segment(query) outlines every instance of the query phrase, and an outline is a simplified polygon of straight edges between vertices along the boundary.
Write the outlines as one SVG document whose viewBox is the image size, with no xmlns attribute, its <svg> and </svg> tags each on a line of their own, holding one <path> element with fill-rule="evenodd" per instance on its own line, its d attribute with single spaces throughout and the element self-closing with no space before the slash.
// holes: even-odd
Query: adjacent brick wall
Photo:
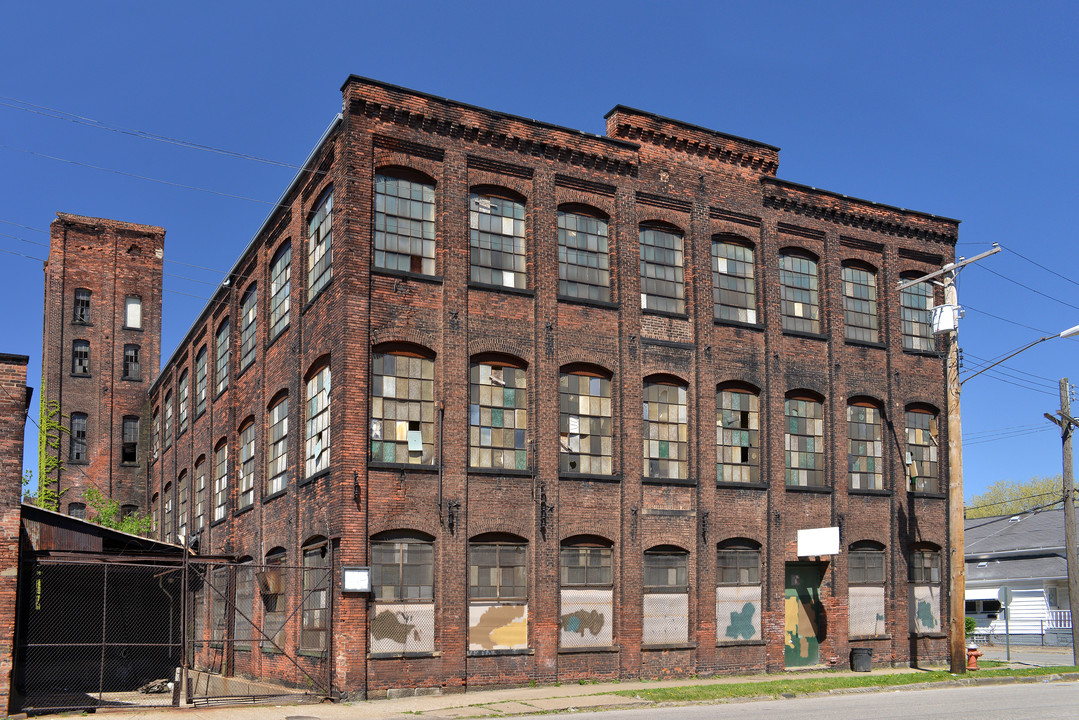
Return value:
<svg viewBox="0 0 1079 720">
<path fill-rule="evenodd" d="M 151 467 L 150 492 L 161 494 L 205 457 L 212 507 L 213 449 L 223 439 L 229 443 L 231 497 L 228 518 L 202 531 L 201 551 L 259 558 L 281 546 L 295 565 L 308 538 L 333 537 L 338 565 L 368 565 L 368 537 L 386 530 L 410 530 L 435 537 L 436 654 L 429 656 L 367 659 L 368 599 L 334 590 L 333 668 L 336 687 L 347 694 L 376 696 L 402 686 L 459 690 L 468 685 L 784 669 L 784 570 L 796 557 L 797 530 L 839 525 L 843 544 L 872 539 L 887 546 L 887 620 L 890 637 L 872 641 L 877 662 L 900 663 L 940 653 L 934 638 L 911 643 L 907 628 L 907 547 L 914 542 L 935 542 L 947 558 L 946 500 L 909 494 L 902 463 L 904 407 L 915 401 L 939 408 L 944 448 L 944 378 L 941 357 L 903 352 L 896 282 L 903 271 L 930 271 L 954 256 L 957 222 L 827 193 L 776 179 L 777 149 L 621 107 L 611 112 L 607 139 L 476 108 L 354 77 L 343 87 L 345 113 L 244 255 L 230 286 L 220 290 L 150 389 L 151 406 L 157 409 L 204 346 L 213 368 L 214 333 L 226 317 L 231 322 L 232 380 Z M 383 342 L 414 343 L 435 355 L 436 399 L 445 404 L 443 470 L 368 465 L 370 348 Z M 468 539 L 484 532 L 510 532 L 528 540 L 530 654 L 472 656 L 468 649 Z M 534 474 L 469 472 L 467 460 L 469 358 L 490 351 L 514 356 L 527 365 Z M 375 270 L 371 246 L 373 174 L 385 166 L 408 167 L 436 179 L 436 277 Z M 596 652 L 559 653 L 559 542 L 583 532 L 607 538 L 614 546 L 615 647 Z M 585 362 L 612 375 L 615 443 L 613 482 L 559 478 L 558 377 L 561 366 Z M 468 194 L 476 185 L 494 185 L 525 197 L 528 290 L 513 293 L 469 284 Z M 585 203 L 610 216 L 612 303 L 567 302 L 558 296 L 557 209 L 563 203 Z M 652 373 L 675 377 L 689 387 L 690 483 L 682 486 L 641 481 L 642 383 Z M 716 543 L 731 537 L 748 537 L 763 545 L 763 643 L 716 644 Z M 690 552 L 689 648 L 641 650 L 643 551 L 657 545 L 675 545 Z M 728 380 L 751 384 L 761 390 L 762 486 L 716 486 L 715 388 Z M 685 237 L 686 316 L 674 317 L 641 311 L 637 225 L 647 220 L 676 225 Z M 824 397 L 827 488 L 819 492 L 791 491 L 784 483 L 784 396 L 795 389 Z M 712 320 L 711 237 L 736 234 L 756 247 L 758 323 L 746 325 Z M 876 398 L 886 417 L 885 492 L 859 495 L 846 491 L 846 403 L 853 395 Z M 778 252 L 792 246 L 819 256 L 821 335 L 807 338 L 782 331 L 779 310 Z M 841 265 L 854 259 L 876 267 L 882 342 L 864 346 L 843 341 Z M 332 370 L 330 471 L 303 482 L 305 378 L 327 359 Z M 307 221 L 325 187 L 334 187 L 333 281 L 317 298 L 306 296 Z M 822 560 L 822 599 L 829 621 L 820 662 L 847 663 L 847 555 Z M 264 497 L 267 406 L 284 393 L 289 398 L 289 485 L 284 495 Z M 267 337 L 269 263 L 284 242 L 292 247 L 290 327 L 274 338 Z M 256 498 L 253 508 L 238 513 L 236 488 L 239 430 L 249 417 L 256 424 Z M 250 367 L 239 369 L 240 299 L 253 282 L 258 285 L 257 356 Z M 446 515 L 450 502 L 459 504 L 455 527 L 439 523 L 439 482 Z M 555 508 L 545 528 L 540 525 L 540 495 Z M 296 648 L 299 619 L 287 634 L 287 647 Z"/>
<path fill-rule="evenodd" d="M 23 451 L 25 423 L 32 390 L 26 387 L 28 357 L 0 353 L 0 711 L 9 712 L 10 688 L 13 660 L 19 544 L 21 513 Z"/>
<path fill-rule="evenodd" d="M 63 433 L 58 450 L 49 450 L 60 458 L 62 466 L 50 479 L 59 482 L 61 512 L 68 512 L 71 502 L 84 503 L 83 490 L 89 482 L 95 484 L 102 494 L 145 511 L 146 465 L 149 456 L 147 443 L 149 418 L 143 416 L 147 391 L 160 366 L 161 304 L 164 230 L 158 227 L 59 213 L 52 224 L 49 258 L 46 264 L 41 400 L 60 402 L 61 422 L 68 428 L 72 412 L 87 414 L 87 461 L 78 463 L 69 459 L 69 435 Z M 142 434 L 137 463 L 121 463 L 123 417 L 140 416 Z M 85 376 L 72 374 L 72 350 L 75 339 L 90 343 L 90 373 Z M 124 346 L 129 344 L 139 345 L 141 373 L 138 380 L 123 378 Z M 76 289 L 91 291 L 89 324 L 73 321 Z M 125 328 L 125 300 L 130 295 L 141 299 L 141 329 Z"/>
</svg>

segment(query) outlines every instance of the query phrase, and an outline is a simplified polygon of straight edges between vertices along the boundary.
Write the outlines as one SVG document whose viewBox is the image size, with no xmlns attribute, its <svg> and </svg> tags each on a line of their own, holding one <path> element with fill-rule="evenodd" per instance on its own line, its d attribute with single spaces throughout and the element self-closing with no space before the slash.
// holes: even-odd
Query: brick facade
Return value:
<svg viewBox="0 0 1079 720">
<path fill-rule="evenodd" d="M 148 389 L 160 366 L 161 306 L 164 229 L 156 227 L 60 213 L 52 223 L 49 258 L 46 264 L 41 402 L 59 402 L 59 420 L 70 432 L 73 416 L 85 415 L 85 457 L 74 457 L 71 432 L 64 433 L 55 453 L 62 465 L 49 478 L 57 482 L 64 513 L 84 504 L 83 489 L 92 480 L 104 496 L 146 512 L 147 427 L 142 419 Z M 123 457 L 124 417 L 139 419 L 140 439 L 133 459 Z M 130 363 L 125 377 L 125 348 L 138 348 L 138 373 Z M 82 343 L 88 354 L 88 367 L 75 365 L 75 343 Z M 128 298 L 138 299 L 138 319 L 127 316 Z"/>
<path fill-rule="evenodd" d="M 28 356 L 0 353 L 0 710 L 5 714 L 11 710 L 9 706 L 14 652 L 14 636 L 20 535 L 24 430 L 32 389 L 26 387 Z"/>
<path fill-rule="evenodd" d="M 876 663 L 941 661 L 948 651 L 940 627 L 914 636 L 909 630 L 908 558 L 913 547 L 948 556 L 944 494 L 912 491 L 907 480 L 905 411 L 914 405 L 937 414 L 937 446 L 947 447 L 943 362 L 939 353 L 904 351 L 898 280 L 952 261 L 959 223 L 779 180 L 777 148 L 620 106 L 608 113 L 606 138 L 519 118 L 352 76 L 343 85 L 344 108 L 234 268 L 150 387 L 143 427 L 154 434 L 148 494 L 162 537 L 180 532 L 181 484 L 188 490 L 186 535 L 197 534 L 200 552 L 261 560 L 281 548 L 289 565 L 301 565 L 304 547 L 330 539 L 336 567 L 372 565 L 371 541 L 431 543 L 434 634 L 422 651 L 374 652 L 369 628 L 379 609 L 368 596 L 342 592 L 335 574 L 329 656 L 337 691 L 371 698 L 404 688 L 458 690 L 474 685 L 783 670 L 792 605 L 783 598 L 801 529 L 839 527 L 841 553 L 809 560 L 820 573 L 819 664 L 844 665 L 851 646 L 872 646 Z M 372 394 L 373 355 L 387 353 L 431 361 L 434 419 L 423 418 L 436 449 L 428 465 L 386 462 Z M 493 649 L 470 639 L 471 612 L 469 543 L 513 542 L 525 548 L 525 635 L 507 641 L 520 622 L 491 630 Z M 433 270 L 393 269 L 374 250 L 376 173 L 433 187 Z M 560 375 L 567 371 L 610 380 L 611 473 L 560 471 Z M 573 538 L 610 549 L 609 645 L 560 648 L 565 630 L 560 547 Z M 512 442 L 527 454 L 504 469 L 470 467 L 470 433 L 481 415 L 469 381 L 472 364 L 508 364 L 527 380 Z M 523 205 L 523 284 L 507 270 L 500 287 L 472 279 L 470 267 L 470 193 Z M 560 295 L 559 209 L 607 221 L 610 294 L 602 301 Z M 717 482 L 716 392 L 732 383 L 759 396 L 759 482 Z M 760 640 L 722 633 L 729 620 L 717 621 L 717 547 L 728 539 L 760 546 Z M 685 473 L 645 478 L 641 443 L 649 427 L 642 416 L 649 382 L 685 390 Z M 684 557 L 685 638 L 646 644 L 644 554 L 650 550 Z M 642 226 L 679 234 L 683 241 L 684 313 L 644 308 L 638 233 Z M 871 638 L 849 637 L 848 547 L 865 540 L 884 548 L 884 623 Z M 713 312 L 713 238 L 733 238 L 753 251 L 756 283 L 752 317 L 721 321 Z M 786 483 L 785 401 L 791 395 L 821 403 L 822 485 L 797 488 Z M 883 416 L 880 489 L 847 490 L 847 406 L 863 399 Z M 783 330 L 780 257 L 793 252 L 817 261 L 820 332 Z M 845 341 L 843 267 L 852 262 L 876 274 L 878 342 Z M 309 223 L 332 191 L 332 279 L 316 293 L 309 292 L 309 259 L 320 252 Z M 283 491 L 269 492 L 270 410 L 287 397 L 287 482 Z M 328 366 L 330 375 L 328 436 L 308 440 L 309 381 Z M 270 314 L 278 301 L 273 263 L 284 247 L 292 251 L 287 322 L 271 336 Z M 215 451 L 227 446 L 227 507 L 214 521 Z M 253 503 L 241 496 L 244 431 L 254 423 Z M 936 622 L 947 622 L 946 561 L 935 586 Z M 228 323 L 228 386 L 219 390 L 218 341 Z M 304 461 L 328 441 L 327 469 L 308 474 Z M 207 367 L 205 410 L 194 409 L 200 356 Z M 508 441 L 508 416 L 496 409 L 488 437 Z M 67 343 L 70 311 L 47 306 L 47 330 L 62 319 Z M 195 522 L 198 476 L 206 483 L 204 528 Z M 177 405 L 185 372 L 188 382 L 187 423 L 180 428 Z M 299 613 L 285 631 L 287 648 L 296 649 L 301 635 Z M 245 661 L 265 667 L 280 660 L 262 653 Z M 304 656 L 314 671 L 326 672 L 325 659 Z M 169 397 L 172 401 L 170 442 L 164 440 Z M 938 477 L 947 478 L 947 453 L 940 453 Z M 400 642 L 421 633 L 409 623 Z M 666 441 L 656 457 L 671 459 Z M 294 587 L 288 609 L 301 600 Z"/>
</svg>

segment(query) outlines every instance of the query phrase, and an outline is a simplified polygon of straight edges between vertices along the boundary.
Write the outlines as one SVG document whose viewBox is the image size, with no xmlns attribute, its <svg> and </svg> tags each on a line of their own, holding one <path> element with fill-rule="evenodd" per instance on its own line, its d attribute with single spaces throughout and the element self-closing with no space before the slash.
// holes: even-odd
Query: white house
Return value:
<svg viewBox="0 0 1079 720">
<path fill-rule="evenodd" d="M 1002 643 L 1007 632 L 1012 643 L 1071 644 L 1071 616 L 1068 594 L 1063 509 L 1056 509 L 1016 515 L 965 520 L 966 614 L 977 621 L 977 634 Z M 1012 593 L 1006 622 L 1003 605 L 1005 587 Z"/>
</svg>

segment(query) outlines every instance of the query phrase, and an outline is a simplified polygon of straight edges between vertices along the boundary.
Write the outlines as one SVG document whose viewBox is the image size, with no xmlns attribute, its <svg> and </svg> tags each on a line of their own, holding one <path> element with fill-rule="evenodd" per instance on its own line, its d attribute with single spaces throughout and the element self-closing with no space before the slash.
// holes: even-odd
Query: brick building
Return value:
<svg viewBox="0 0 1079 720">
<path fill-rule="evenodd" d="M 928 325 L 937 291 L 927 283 L 898 293 L 899 279 L 920 276 L 953 259 L 958 221 L 860 200 L 778 179 L 778 148 L 621 106 L 609 112 L 604 137 L 499 113 L 354 76 L 345 81 L 341 112 L 148 390 L 147 496 L 161 538 L 198 537 L 199 551 L 249 562 L 250 575 L 236 574 L 236 603 L 260 589 L 253 620 L 343 694 L 374 697 L 394 690 L 598 678 L 726 673 L 845 663 L 851 647 L 870 647 L 878 663 L 942 660 L 947 656 L 947 505 L 941 480 L 947 477 L 944 368 Z M 235 672 L 264 672 L 282 660 L 261 642 L 237 641 L 230 647 Z M 839 533 L 839 553 L 798 557 L 798 531 L 827 528 Z M 371 566 L 372 594 L 341 592 L 340 569 Z M 221 618 L 212 597 L 196 603 L 199 633 Z M 277 582 L 274 567 L 306 567 L 302 582 Z"/>
<path fill-rule="evenodd" d="M 54 455 L 60 465 L 48 475 L 61 495 L 60 506 L 68 515 L 86 517 L 85 486 L 93 481 L 104 496 L 117 499 L 126 510 L 146 507 L 146 465 L 139 462 L 139 447 L 149 435 L 141 419 L 145 412 L 147 391 L 160 365 L 161 299 L 164 232 L 162 228 L 60 213 L 51 225 L 49 258 L 46 264 L 41 387 L 40 398 L 44 416 L 49 403 L 66 429 L 55 448 L 42 447 L 42 453 Z"/>
</svg>

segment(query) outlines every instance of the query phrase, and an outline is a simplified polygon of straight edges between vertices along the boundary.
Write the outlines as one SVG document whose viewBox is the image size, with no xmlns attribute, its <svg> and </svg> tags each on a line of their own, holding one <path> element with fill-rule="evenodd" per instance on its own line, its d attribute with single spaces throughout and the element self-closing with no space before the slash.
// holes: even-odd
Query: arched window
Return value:
<svg viewBox="0 0 1079 720">
<path fill-rule="evenodd" d="M 269 435 L 267 439 L 267 464 L 266 487 L 265 492 L 267 497 L 284 490 L 288 483 L 288 395 L 282 397 L 270 408 L 268 417 Z"/>
<path fill-rule="evenodd" d="M 527 545 L 523 539 L 515 536 L 492 533 L 475 537 L 469 542 L 469 649 L 474 651 L 504 649 L 521 649 L 528 646 L 528 602 L 526 553 Z"/>
<path fill-rule="evenodd" d="M 885 612 L 885 549 L 882 544 L 872 541 L 858 541 L 850 545 L 848 557 L 849 627 L 849 635 L 853 637 L 875 637 L 885 635 L 887 631 Z"/>
<path fill-rule="evenodd" d="M 173 404 L 172 391 L 166 392 L 165 401 L 164 436 L 164 450 L 168 450 L 171 446 L 172 442 L 173 420 Z"/>
<path fill-rule="evenodd" d="M 226 515 L 228 510 L 229 494 L 228 467 L 228 443 L 223 440 L 215 450 L 214 501 L 213 521 L 222 520 Z"/>
<path fill-rule="evenodd" d="M 434 545 L 429 535 L 412 532 L 387 532 L 375 536 L 371 542 L 372 595 L 375 605 L 370 623 L 371 653 L 434 652 L 434 633 L 435 623 L 433 587 Z M 412 627 L 407 631 L 401 630 L 405 624 Z"/>
<path fill-rule="evenodd" d="M 173 487 L 172 483 L 166 483 L 163 493 L 163 536 L 166 541 L 171 541 L 173 537 Z"/>
<path fill-rule="evenodd" d="M 207 397 L 207 349 L 204 345 L 196 355 L 195 368 L 196 366 L 195 395 L 196 402 L 195 417 L 196 419 L 204 413 L 206 409 Z"/>
<path fill-rule="evenodd" d="M 331 569 L 329 562 L 327 541 L 323 539 L 310 540 L 302 549 L 303 569 L 303 592 L 300 648 L 304 650 L 325 651 L 327 647 L 327 638 L 329 623 L 328 601 Z"/>
<path fill-rule="evenodd" d="M 218 395 L 228 388 L 230 368 L 230 327 L 228 319 L 225 319 L 218 328 L 215 338 L 216 349 L 215 370 L 216 391 Z"/>
<path fill-rule="evenodd" d="M 642 645 L 663 645 L 688 642 L 688 552 L 680 548 L 669 546 L 657 546 L 644 552 L 644 579 Z"/>
<path fill-rule="evenodd" d="M 936 414 L 927 408 L 913 407 L 905 412 L 906 424 L 907 455 L 905 459 L 911 483 L 910 489 L 917 492 L 939 493 L 938 470 L 938 426 Z"/>
<path fill-rule="evenodd" d="M 74 291 L 74 310 L 72 322 L 76 324 L 82 324 L 86 325 L 91 324 L 90 306 L 92 293 L 87 289 L 79 288 Z"/>
<path fill-rule="evenodd" d="M 609 377 L 596 371 L 581 368 L 561 372 L 559 382 L 560 404 L 560 473 L 613 474 L 613 439 L 611 385 Z"/>
<path fill-rule="evenodd" d="M 309 302 L 325 287 L 332 277 L 332 248 L 331 235 L 333 208 L 333 191 L 330 187 L 316 204 L 308 222 L 308 280 L 307 295 Z"/>
<path fill-rule="evenodd" d="M 687 390 L 685 386 L 663 378 L 654 378 L 644 382 L 644 425 L 645 435 L 643 440 L 644 454 L 643 475 L 648 478 L 667 479 L 688 479 L 688 417 Z"/>
<path fill-rule="evenodd" d="M 260 596 L 263 606 L 262 628 L 266 638 L 262 643 L 263 648 L 271 648 L 281 652 L 284 645 L 284 631 L 286 619 L 287 575 L 284 570 L 286 551 L 279 547 L 270 550 L 266 555 L 262 572 L 256 576 L 259 583 Z"/>
<path fill-rule="evenodd" d="M 152 453 L 154 462 L 158 459 L 160 451 L 161 433 L 161 427 L 159 410 L 156 407 L 153 412 L 152 421 L 153 426 L 152 431 Z"/>
<path fill-rule="evenodd" d="M 791 395 L 785 399 L 786 430 L 785 435 L 786 482 L 787 486 L 803 486 L 820 487 L 825 486 L 823 410 L 822 403 L 814 397 L 802 395 Z"/>
<path fill-rule="evenodd" d="M 470 467 L 528 470 L 527 430 L 528 426 L 528 400 L 527 373 L 523 364 L 511 358 L 489 358 L 472 361 L 470 372 Z"/>
<path fill-rule="evenodd" d="M 269 272 L 270 276 L 269 283 L 270 290 L 269 307 L 269 336 L 273 338 L 280 334 L 289 324 L 291 261 L 291 242 L 286 240 L 272 259 Z"/>
<path fill-rule="evenodd" d="M 182 541 L 186 543 L 188 539 L 188 496 L 189 490 L 188 475 L 186 470 L 180 473 L 177 484 L 178 488 L 178 536 Z"/>
<path fill-rule="evenodd" d="M 740 386 L 728 386 L 720 389 L 716 396 L 717 460 L 717 482 L 760 483 L 760 404 L 759 395 L 751 388 Z"/>
<path fill-rule="evenodd" d="M 71 413 L 70 421 L 69 461 L 73 463 L 84 463 L 88 462 L 87 440 L 87 413 Z"/>
<path fill-rule="evenodd" d="M 487 194 L 474 193 L 470 194 L 470 233 L 471 281 L 483 284 L 522 289 L 526 286 L 525 211 L 523 201 Z"/>
<path fill-rule="evenodd" d="M 235 568 L 235 597 L 233 619 L 233 631 L 234 649 L 238 652 L 250 652 L 252 648 L 251 644 L 255 637 L 255 630 L 253 622 L 254 614 L 255 566 L 252 557 L 243 557 Z"/>
<path fill-rule="evenodd" d="M 241 323 L 240 373 L 255 360 L 257 340 L 257 285 L 253 282 L 242 296 L 240 312 Z"/>
<path fill-rule="evenodd" d="M 909 576 L 911 597 L 909 603 L 911 633 L 916 635 L 937 634 L 944 632 L 941 617 L 941 584 L 940 547 L 927 543 L 922 543 L 909 548 Z"/>
<path fill-rule="evenodd" d="M 559 270 L 559 295 L 575 298 L 603 301 L 610 301 L 610 270 L 608 224 L 606 219 L 596 214 L 580 210 L 558 209 Z"/>
<path fill-rule="evenodd" d="M 717 628 L 717 641 L 721 643 L 735 643 L 743 641 L 756 641 L 761 639 L 761 607 L 762 603 L 761 564 L 761 544 L 747 538 L 733 538 L 720 542 L 717 546 L 716 608 Z"/>
<path fill-rule="evenodd" d="M 743 241 L 737 240 L 733 241 L 717 235 L 712 241 L 712 269 L 714 318 L 718 320 L 729 320 L 748 323 L 757 323 L 757 311 L 754 249 Z"/>
<path fill-rule="evenodd" d="M 241 510 L 252 506 L 254 502 L 255 474 L 257 465 L 255 454 L 255 424 L 253 418 L 240 430 L 240 453 L 238 469 L 239 474 L 238 481 L 239 494 L 237 507 Z"/>
<path fill-rule="evenodd" d="M 560 648 L 609 647 L 613 641 L 613 550 L 610 542 L 603 538 L 588 536 L 579 536 L 563 541 L 560 553 Z"/>
<path fill-rule="evenodd" d="M 374 216 L 374 267 L 431 275 L 435 275 L 435 247 L 436 235 L 435 212 L 435 188 L 433 183 L 413 173 L 396 176 L 385 171 L 375 175 Z"/>
<path fill-rule="evenodd" d="M 124 351 L 122 373 L 122 378 L 129 380 L 141 380 L 140 347 L 138 344 L 124 344 Z"/>
<path fill-rule="evenodd" d="M 782 325 L 783 330 L 813 333 L 820 333 L 818 271 L 816 258 L 803 251 L 791 250 L 782 252 L 779 257 L 780 269 L 780 293 Z"/>
<path fill-rule="evenodd" d="M 178 383 L 178 393 L 179 399 L 178 403 L 179 435 L 186 431 L 188 424 L 188 408 L 189 380 L 188 371 L 184 370 L 181 374 Z"/>
<path fill-rule="evenodd" d="M 90 375 L 90 341 L 75 339 L 72 345 L 72 362 L 71 375 L 86 376 Z"/>
<path fill-rule="evenodd" d="M 844 316 L 845 322 L 845 338 L 849 340 L 874 343 L 879 341 L 876 272 L 867 266 L 848 264 L 842 267 Z"/>
<path fill-rule="evenodd" d="M 883 427 L 881 410 L 876 404 L 865 400 L 854 400 L 847 405 L 848 453 L 848 487 L 853 490 L 866 489 L 879 490 L 883 488 Z"/>
<path fill-rule="evenodd" d="M 206 470 L 207 464 L 204 457 L 200 457 L 195 466 L 195 496 L 194 519 L 194 529 L 196 532 L 200 530 L 204 527 L 207 507 L 207 481 Z"/>
<path fill-rule="evenodd" d="M 151 500 L 151 529 L 152 533 L 157 534 L 160 528 L 159 521 L 159 493 L 153 493 Z"/>
<path fill-rule="evenodd" d="M 903 349 L 921 352 L 933 352 L 937 349 L 932 327 L 931 317 L 934 304 L 934 287 L 928 282 L 919 282 L 900 291 Z M 904 279 L 913 279 L 918 273 L 909 278 L 905 272 Z"/>
<path fill-rule="evenodd" d="M 84 503 L 76 502 L 72 502 L 68 504 L 68 515 L 75 518 L 82 519 L 86 519 L 86 506 Z"/>
<path fill-rule="evenodd" d="M 305 477 L 309 477 L 329 467 L 330 451 L 330 391 L 331 381 L 330 368 L 328 364 L 310 376 L 306 384 L 305 462 Z"/>
<path fill-rule="evenodd" d="M 372 362 L 370 452 L 372 461 L 381 462 L 431 465 L 435 463 L 435 442 L 434 361 L 414 351 L 399 350 L 390 352 L 376 352 L 372 354 Z"/>
<path fill-rule="evenodd" d="M 684 286 L 684 260 L 683 235 L 673 228 L 643 225 L 639 229 L 639 240 L 641 283 L 641 309 L 682 314 L 686 313 Z"/>
</svg>

